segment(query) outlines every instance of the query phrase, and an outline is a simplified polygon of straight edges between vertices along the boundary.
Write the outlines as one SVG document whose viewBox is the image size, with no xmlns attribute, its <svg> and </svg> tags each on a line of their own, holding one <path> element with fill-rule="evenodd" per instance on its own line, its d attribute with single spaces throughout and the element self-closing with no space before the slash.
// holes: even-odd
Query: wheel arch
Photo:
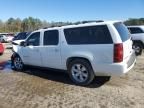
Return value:
<svg viewBox="0 0 144 108">
<path fill-rule="evenodd" d="M 73 61 L 73 60 L 80 59 L 87 61 L 92 67 L 92 58 L 90 58 L 83 56 L 73 56 L 68 58 L 67 57 L 66 65 L 68 68 L 69 63 Z"/>
<path fill-rule="evenodd" d="M 18 56 L 22 59 L 18 53 L 14 52 L 11 57 L 11 59 L 12 59 L 17 56 Z"/>
</svg>

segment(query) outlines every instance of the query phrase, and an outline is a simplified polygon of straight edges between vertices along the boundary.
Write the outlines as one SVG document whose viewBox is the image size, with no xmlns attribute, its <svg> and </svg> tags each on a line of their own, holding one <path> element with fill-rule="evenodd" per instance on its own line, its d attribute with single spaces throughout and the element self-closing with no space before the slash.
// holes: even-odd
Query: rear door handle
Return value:
<svg viewBox="0 0 144 108">
<path fill-rule="evenodd" d="M 55 49 L 55 52 L 59 52 L 59 49 Z"/>
<path fill-rule="evenodd" d="M 39 50 L 37 49 L 33 50 L 36 52 L 39 52 Z"/>
</svg>

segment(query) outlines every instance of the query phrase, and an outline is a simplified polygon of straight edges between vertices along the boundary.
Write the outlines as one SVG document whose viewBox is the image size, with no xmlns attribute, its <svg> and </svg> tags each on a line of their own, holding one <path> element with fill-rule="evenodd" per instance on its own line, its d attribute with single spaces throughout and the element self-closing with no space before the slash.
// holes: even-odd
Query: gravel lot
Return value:
<svg viewBox="0 0 144 108">
<path fill-rule="evenodd" d="M 137 63 L 133 69 L 129 73 L 124 75 L 120 77 L 112 77 L 111 79 L 107 78 L 100 77 L 96 78 L 94 82 L 90 85 L 86 87 L 77 86 L 72 83 L 67 74 L 56 71 L 56 72 L 48 70 L 36 69 L 29 69 L 24 72 L 15 72 L 10 69 L 10 57 L 12 53 L 8 48 L 3 55 L 4 56 L 0 56 L 0 108 L 144 108 L 144 55 L 137 57 Z"/>
</svg>

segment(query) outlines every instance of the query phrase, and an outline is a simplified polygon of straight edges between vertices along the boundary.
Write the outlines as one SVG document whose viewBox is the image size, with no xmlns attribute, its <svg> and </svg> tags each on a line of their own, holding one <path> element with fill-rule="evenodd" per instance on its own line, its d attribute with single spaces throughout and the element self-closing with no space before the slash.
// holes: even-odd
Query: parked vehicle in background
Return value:
<svg viewBox="0 0 144 108">
<path fill-rule="evenodd" d="M 13 37 L 12 44 L 16 45 L 14 44 L 20 44 L 20 42 L 25 40 L 31 32 L 22 32 L 18 33 L 14 38 Z"/>
<path fill-rule="evenodd" d="M 4 46 L 0 41 L 0 54 L 1 56 L 4 52 Z"/>
<path fill-rule="evenodd" d="M 8 36 L 7 37 L 7 42 L 12 42 L 12 41 L 14 37 L 10 35 Z"/>
<path fill-rule="evenodd" d="M 143 48 L 144 50 L 144 26 L 128 26 L 129 31 L 130 31 L 133 42 L 133 49 L 135 50 L 136 54 L 137 55 L 141 55 L 142 53 Z"/>
<path fill-rule="evenodd" d="M 7 37 L 4 35 L 0 35 L 0 42 L 1 42 L 4 43 L 2 42 L 7 42 Z"/>
<path fill-rule="evenodd" d="M 121 75 L 127 72 L 132 69 L 135 63 L 136 59 L 135 54 L 132 48 L 132 42 L 130 37 L 129 32 L 125 25 L 121 22 L 115 21 L 107 21 L 105 22 L 94 22 L 82 24 L 65 26 L 59 27 L 55 27 L 46 29 L 42 29 L 32 32 L 25 41 L 21 42 L 21 43 L 14 52 L 11 58 L 12 62 L 12 67 L 16 70 L 23 70 L 25 65 L 30 65 L 34 66 L 50 68 L 63 70 L 67 70 L 68 74 L 69 74 L 72 81 L 79 85 L 87 85 L 91 83 L 96 76 L 110 76 Z"/>
<path fill-rule="evenodd" d="M 0 33 L 0 42 L 11 42 L 14 37 L 14 34 L 12 33 Z"/>
<path fill-rule="evenodd" d="M 12 42 L 12 50 L 16 50 L 17 49 L 17 45 L 18 45 L 28 37 L 28 35 L 32 32 L 22 32 L 18 33 L 13 39 Z"/>
</svg>

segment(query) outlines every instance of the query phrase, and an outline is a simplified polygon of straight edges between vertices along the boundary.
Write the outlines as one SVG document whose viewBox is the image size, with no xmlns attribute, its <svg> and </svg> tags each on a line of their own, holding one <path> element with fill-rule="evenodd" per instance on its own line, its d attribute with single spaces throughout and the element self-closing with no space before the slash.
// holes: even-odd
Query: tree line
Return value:
<svg viewBox="0 0 144 108">
<path fill-rule="evenodd" d="M 26 18 L 22 20 L 19 18 L 10 18 L 6 21 L 4 23 L 1 19 L 0 22 L 0 33 L 5 32 L 14 32 L 12 33 L 18 32 L 31 31 L 42 28 L 49 27 L 61 26 L 65 25 L 78 24 L 86 22 L 89 22 L 87 21 L 80 21 L 72 23 L 73 22 L 51 22 L 43 21 L 37 18 L 29 17 L 27 18 Z M 131 18 L 127 20 L 124 23 L 127 25 L 144 25 L 144 18 L 140 18 L 136 19 L 135 18 Z"/>
<path fill-rule="evenodd" d="M 13 33 L 17 32 L 32 31 L 42 28 L 49 27 L 59 26 L 73 24 L 69 22 L 50 22 L 50 23 L 44 20 L 44 21 L 41 20 L 37 18 L 29 17 L 27 18 L 26 18 L 22 20 L 19 18 L 14 19 L 16 18 L 10 18 L 6 21 L 4 23 L 1 19 L 0 22 L 0 33 L 12 32 Z"/>
<path fill-rule="evenodd" d="M 134 19 L 135 18 L 131 18 L 125 21 L 126 26 L 127 25 L 144 25 L 144 18 Z"/>
</svg>

